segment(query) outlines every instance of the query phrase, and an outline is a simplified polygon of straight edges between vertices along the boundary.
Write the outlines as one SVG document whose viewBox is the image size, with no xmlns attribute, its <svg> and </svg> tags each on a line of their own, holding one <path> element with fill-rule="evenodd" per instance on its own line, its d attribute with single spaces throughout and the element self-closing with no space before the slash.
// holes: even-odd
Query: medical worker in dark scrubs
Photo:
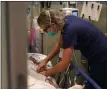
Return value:
<svg viewBox="0 0 107 89">
<path fill-rule="evenodd" d="M 107 73 L 106 75 L 107 55 L 107 39 L 105 36 L 99 29 L 89 22 L 75 16 L 68 16 L 64 17 L 63 15 L 56 11 L 52 10 L 46 10 L 42 12 L 38 18 L 38 23 L 42 30 L 43 29 L 49 36 L 53 36 L 57 33 L 60 32 L 60 38 L 58 43 L 49 55 L 45 58 L 43 62 L 39 65 L 38 70 L 40 73 L 46 76 L 49 76 L 55 74 L 55 73 L 63 71 L 67 67 L 70 62 L 72 56 L 72 52 L 74 48 L 76 51 L 76 49 L 80 50 L 81 54 L 88 60 L 89 66 L 89 73 L 91 77 L 96 83 L 102 87 L 102 89 L 107 89 L 105 86 L 106 86 L 106 79 Z M 63 53 L 62 60 L 52 68 L 47 70 L 45 70 L 45 69 L 47 62 L 51 60 L 54 56 L 58 54 L 61 47 L 65 48 L 64 49 Z"/>
</svg>

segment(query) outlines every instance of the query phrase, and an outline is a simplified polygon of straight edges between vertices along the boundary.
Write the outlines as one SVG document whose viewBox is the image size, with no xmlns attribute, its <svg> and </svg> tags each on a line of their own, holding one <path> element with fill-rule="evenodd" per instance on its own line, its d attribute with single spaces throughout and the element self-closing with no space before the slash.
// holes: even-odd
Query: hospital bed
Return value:
<svg viewBox="0 0 107 89">
<path fill-rule="evenodd" d="M 58 84 L 56 83 L 57 81 L 51 77 L 46 78 L 46 77 L 42 75 L 37 73 L 36 70 L 37 66 L 35 66 L 33 62 L 31 60 L 27 60 L 28 66 L 28 89 L 83 89 L 87 89 L 88 82 L 93 85 L 94 88 L 97 89 L 101 89 L 101 87 L 86 74 L 81 68 L 76 65 L 72 64 L 69 64 L 68 68 L 65 70 L 64 74 L 60 79 L 59 77 L 59 82 Z M 28 59 L 32 56 L 37 58 L 34 58 L 38 60 L 38 62 L 40 62 L 47 56 L 42 54 L 36 53 L 28 53 Z M 74 85 L 69 87 L 67 87 L 68 82 L 67 82 L 68 80 L 70 84 L 71 82 L 70 75 L 70 71 L 72 71 L 75 70 Z M 78 85 L 77 80 L 80 75 L 81 75 L 85 78 L 85 82 L 84 80 L 83 85 Z M 48 62 L 47 67 L 47 69 L 52 68 L 52 66 L 51 62 Z M 62 82 L 63 82 L 63 86 L 60 88 L 59 87 Z"/>
</svg>

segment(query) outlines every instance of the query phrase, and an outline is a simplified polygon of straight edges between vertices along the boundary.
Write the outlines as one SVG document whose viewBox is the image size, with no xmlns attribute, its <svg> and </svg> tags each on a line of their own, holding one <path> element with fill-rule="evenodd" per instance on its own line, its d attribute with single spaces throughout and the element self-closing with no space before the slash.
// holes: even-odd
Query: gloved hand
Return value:
<svg viewBox="0 0 107 89">
<path fill-rule="evenodd" d="M 46 70 L 46 66 L 47 62 L 44 60 L 38 65 L 37 70 L 38 73 L 43 71 Z"/>
</svg>

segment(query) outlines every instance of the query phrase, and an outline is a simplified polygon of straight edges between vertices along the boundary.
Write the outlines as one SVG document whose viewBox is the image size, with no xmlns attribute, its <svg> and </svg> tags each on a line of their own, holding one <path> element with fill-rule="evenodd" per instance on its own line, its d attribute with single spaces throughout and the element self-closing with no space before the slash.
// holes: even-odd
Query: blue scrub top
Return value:
<svg viewBox="0 0 107 89">
<path fill-rule="evenodd" d="M 66 18 L 65 16 L 65 21 L 64 30 L 62 34 L 63 36 L 63 48 L 65 49 L 71 47 L 75 46 L 74 47 L 74 48 L 80 50 L 83 56 L 90 61 L 94 60 L 98 61 L 96 60 L 101 60 L 104 55 L 107 55 L 107 39 L 103 33 L 91 23 L 75 16 L 67 16 Z M 106 57 L 105 59 L 107 59 Z"/>
</svg>

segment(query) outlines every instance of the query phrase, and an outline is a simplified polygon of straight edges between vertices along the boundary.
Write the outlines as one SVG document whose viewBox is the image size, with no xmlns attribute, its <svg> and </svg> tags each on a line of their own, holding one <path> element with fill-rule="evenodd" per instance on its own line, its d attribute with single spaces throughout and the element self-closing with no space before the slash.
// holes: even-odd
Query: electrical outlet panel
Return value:
<svg viewBox="0 0 107 89">
<path fill-rule="evenodd" d="M 84 2 L 83 5 L 81 15 L 82 18 L 87 18 L 88 20 L 90 15 L 91 17 L 91 15 L 90 11 L 91 13 L 90 6 L 90 2 Z"/>
<path fill-rule="evenodd" d="M 85 18 L 89 20 L 91 20 L 98 21 L 99 19 L 102 7 L 102 4 L 95 2 L 86 2 L 88 1 L 84 2 L 82 9 L 81 16 L 79 17 Z"/>
<path fill-rule="evenodd" d="M 96 21 L 98 21 L 100 17 L 102 6 L 102 4 L 95 2 L 94 1 L 95 8 L 93 8 L 92 15 L 92 19 Z"/>
</svg>

